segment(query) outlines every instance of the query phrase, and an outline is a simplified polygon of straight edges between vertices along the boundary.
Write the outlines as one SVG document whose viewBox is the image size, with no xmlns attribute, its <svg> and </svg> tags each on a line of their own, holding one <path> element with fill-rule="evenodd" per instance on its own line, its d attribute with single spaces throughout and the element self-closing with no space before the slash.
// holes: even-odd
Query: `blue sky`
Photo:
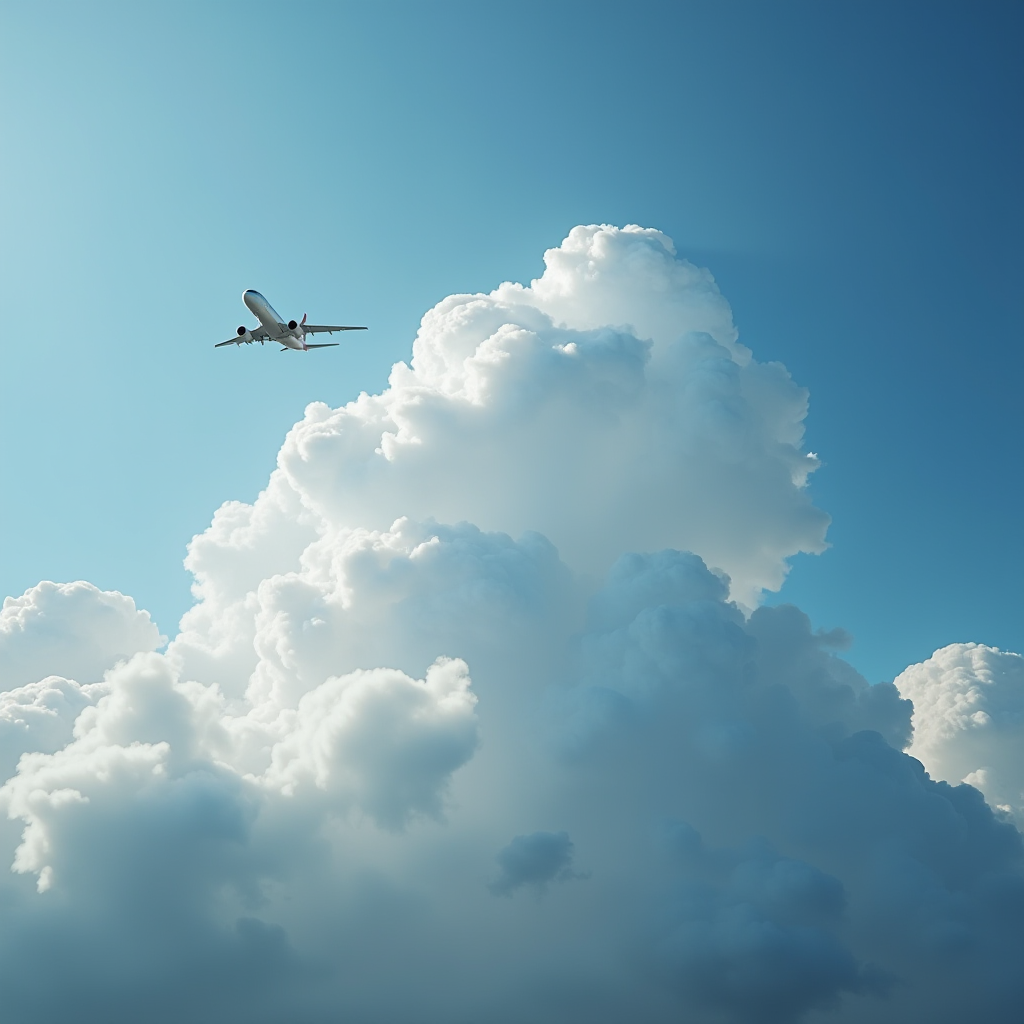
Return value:
<svg viewBox="0 0 1024 1024">
<path fill-rule="evenodd" d="M 732 306 L 743 339 L 761 360 L 779 359 L 812 394 L 806 442 L 827 464 L 812 480 L 814 501 L 834 518 L 825 555 L 798 557 L 782 594 L 824 627 L 843 626 L 856 636 L 850 659 L 874 682 L 956 640 L 1022 649 L 1022 326 L 1022 10 L 1019 4 L 553 4 L 41 5 L 3 8 L 0 295 L 7 320 L 0 398 L 5 464 L 0 591 L 15 596 L 41 579 L 86 580 L 133 595 L 170 634 L 190 601 L 183 549 L 223 500 L 255 498 L 287 430 L 313 398 L 335 405 L 382 386 L 391 363 L 407 356 L 421 314 L 445 295 L 538 276 L 542 253 L 577 223 L 642 223 L 672 235 L 681 254 L 711 269 Z M 301 360 L 265 350 L 212 350 L 248 317 L 239 300 L 244 287 L 260 288 L 282 312 L 370 326 L 338 350 Z"/>
</svg>

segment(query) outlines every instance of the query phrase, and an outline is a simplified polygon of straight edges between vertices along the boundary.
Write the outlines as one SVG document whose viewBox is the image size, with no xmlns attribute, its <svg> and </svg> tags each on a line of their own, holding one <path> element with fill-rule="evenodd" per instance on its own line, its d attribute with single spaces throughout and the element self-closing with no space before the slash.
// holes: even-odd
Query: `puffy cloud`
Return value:
<svg viewBox="0 0 1024 1024">
<path fill-rule="evenodd" d="M 425 680 L 415 680 L 395 670 L 360 672 L 328 680 L 303 696 L 296 711 L 269 720 L 266 707 L 256 707 L 249 718 L 231 718 L 217 689 L 180 681 L 166 657 L 143 654 L 107 674 L 107 693 L 77 717 L 73 741 L 53 753 L 35 752 L 23 756 L 14 775 L 0 792 L 0 805 L 26 825 L 14 861 L 15 871 L 36 873 L 41 892 L 52 884 L 63 819 L 78 816 L 79 805 L 120 803 L 200 771 L 232 779 L 255 800 L 268 789 L 292 797 L 304 788 L 326 794 L 329 807 L 343 813 L 355 808 L 387 828 L 400 828 L 416 813 L 440 818 L 449 775 L 471 757 L 477 743 L 475 701 L 464 662 L 442 659 L 429 668 Z M 262 738 L 270 763 L 263 775 L 244 774 L 231 762 L 237 742 L 233 733 Z M 64 849 L 64 856 L 77 857 L 77 849 Z"/>
<path fill-rule="evenodd" d="M 137 608 L 131 598 L 116 592 L 105 592 L 88 583 L 80 581 L 66 584 L 42 582 L 17 598 L 7 596 L 0 611 L 0 684 L 8 690 L 55 674 L 87 683 L 99 681 L 106 669 L 138 652 L 154 650 L 164 642 L 148 613 Z"/>
<path fill-rule="evenodd" d="M 523 296 L 557 322 L 582 331 L 610 325 L 627 325 L 640 336 L 664 344 L 690 331 L 709 334 L 741 363 L 749 361 L 750 351 L 737 343 L 738 336 L 727 301 L 722 296 L 710 271 L 678 258 L 674 243 L 661 231 L 629 225 L 624 228 L 591 225 L 574 227 L 559 247 L 545 252 L 546 273 L 528 288 L 506 283 L 496 291 L 502 298 Z"/>
<path fill-rule="evenodd" d="M 53 753 L 39 751 L 22 755 L 17 772 L 0 791 L 0 803 L 11 818 L 23 820 L 25 827 L 14 861 L 15 871 L 37 874 L 40 892 L 48 889 L 61 862 L 77 863 L 87 842 L 67 842 L 67 828 L 83 827 L 82 808 L 99 815 L 135 799 L 141 799 L 172 774 L 181 775 L 203 759 L 200 725 L 216 708 L 216 694 L 178 682 L 160 654 L 140 655 L 108 673 L 104 695 L 76 718 L 73 740 Z"/>
<path fill-rule="evenodd" d="M 13 773 L 21 754 L 27 751 L 53 753 L 71 741 L 74 723 L 81 711 L 106 690 L 102 684 L 81 685 L 75 681 L 56 676 L 49 676 L 42 680 L 0 693 L 0 771 L 6 779 Z"/>
<path fill-rule="evenodd" d="M 684 820 L 663 830 L 661 842 L 679 879 L 652 886 L 631 882 L 637 901 L 646 888 L 653 909 L 632 922 L 653 975 L 675 988 L 698 1020 L 795 1020 L 814 1009 L 838 1020 L 957 1020 L 970 1013 L 987 984 L 997 985 L 984 1000 L 991 1018 L 1010 1020 L 1008 943 L 1021 950 L 1006 928 L 1022 914 L 1021 835 L 995 817 L 971 788 L 931 782 L 918 763 L 883 739 L 906 737 L 910 707 L 889 688 L 872 700 L 872 688 L 829 650 L 841 637 L 814 635 L 806 618 L 790 608 L 762 608 L 747 621 L 714 590 L 723 584 L 690 555 L 664 553 L 623 558 L 591 605 L 591 630 L 581 638 L 580 681 L 555 707 L 562 724 L 555 738 L 563 765 L 577 780 L 572 799 L 592 812 L 566 820 L 581 851 L 621 849 L 620 833 L 632 822 L 639 833 L 660 815 Z M 634 848 L 626 861 L 653 880 L 651 856 Z M 715 845 L 740 844 L 735 852 L 707 852 L 704 835 Z M 594 883 L 614 866 L 594 858 Z"/>
<path fill-rule="evenodd" d="M 901 1022 L 1013 1021 L 1020 1003 L 1024 869 L 1021 834 L 955 773 L 939 782 L 901 748 L 949 715 L 911 707 L 907 680 L 871 687 L 841 656 L 846 634 L 816 631 L 795 607 L 755 608 L 761 587 L 779 585 L 791 553 L 822 548 L 825 520 L 803 486 L 815 462 L 800 450 L 807 397 L 779 366 L 759 364 L 741 344 L 711 275 L 681 260 L 659 231 L 575 228 L 533 284 L 446 299 L 425 316 L 409 366 L 398 364 L 387 390 L 335 410 L 313 404 L 288 436 L 268 486 L 253 505 L 226 503 L 189 549 L 196 601 L 164 654 L 150 621 L 123 596 L 45 584 L 10 605 L 0 644 L 0 750 L 7 759 L 0 841 L 14 871 L 1 883 L 0 974 L 5 1020 L 26 1024 L 69 1017 L 110 1020 L 488 1021 Z M 986 654 L 970 712 L 1009 720 L 1009 662 Z"/>
<path fill-rule="evenodd" d="M 106 692 L 102 680 L 107 669 L 139 652 L 152 651 L 165 641 L 147 612 L 137 609 L 132 599 L 117 592 L 104 592 L 81 580 L 70 584 L 40 583 L 17 598 L 7 597 L 0 612 L 0 753 L 0 768 L 5 779 L 12 773 L 22 752 L 55 752 L 71 740 L 73 725 L 80 712 Z"/>
<path fill-rule="evenodd" d="M 505 284 L 488 295 L 451 295 L 425 315 L 408 364 L 396 364 L 384 394 L 361 397 L 338 410 L 314 403 L 289 435 L 279 457 L 280 470 L 304 506 L 330 522 L 381 530 L 403 515 L 417 521 L 472 522 L 482 528 L 516 535 L 534 529 L 549 538 L 572 569 L 601 576 L 624 550 L 690 549 L 730 574 L 736 598 L 753 607 L 761 588 L 781 585 L 788 555 L 823 549 L 827 517 L 810 503 L 804 484 L 818 460 L 800 449 L 808 398 L 779 363 L 758 364 L 737 341 L 729 309 L 709 274 L 676 257 L 670 241 L 658 231 L 590 226 L 574 230 L 561 248 L 546 253 L 547 271 L 528 288 Z M 284 484 L 277 481 L 256 506 L 278 500 Z"/>
<path fill-rule="evenodd" d="M 474 706 L 477 698 L 469 691 L 470 682 L 464 661 L 440 659 L 427 670 L 425 681 L 417 681 L 396 670 L 377 669 L 330 679 L 301 698 L 295 719 L 285 738 L 274 746 L 267 782 L 289 795 L 306 782 L 330 794 L 333 802 L 344 807 L 354 803 L 385 827 L 400 828 L 414 812 L 439 817 L 443 790 L 449 776 L 472 756 L 478 740 Z"/>
<path fill-rule="evenodd" d="M 552 658 L 552 645 L 563 643 L 564 633 L 580 624 L 579 589 L 551 544 L 538 534 L 526 534 L 517 542 L 505 535 L 486 534 L 471 524 L 415 523 L 403 518 L 384 531 L 333 527 L 309 543 L 291 570 L 268 576 L 249 591 L 224 600 L 220 595 L 204 598 L 184 617 L 185 628 L 168 647 L 168 655 L 183 676 L 216 685 L 243 709 L 255 704 L 294 709 L 306 693 L 330 677 L 384 664 L 414 674 L 455 648 L 466 660 L 493 657 L 498 645 L 508 648 L 515 637 L 524 648 L 505 662 L 506 666 L 528 655 L 524 645 L 530 644 L 543 665 Z M 207 633 L 192 626 L 208 618 L 219 622 L 219 642 L 210 644 Z M 210 540 L 208 533 L 193 542 L 193 553 Z M 532 659 L 530 673 L 536 675 L 537 659 Z M 477 624 L 468 636 L 467 621 Z"/>
<path fill-rule="evenodd" d="M 952 783 L 965 782 L 977 787 L 991 804 L 1014 816 L 1019 828 L 1024 825 L 1024 657 L 975 643 L 954 644 L 937 651 L 926 661 L 909 667 L 894 681 L 901 694 L 913 702 L 913 741 L 907 751 L 922 761 L 931 775 Z"/>
<path fill-rule="evenodd" d="M 589 629 L 580 640 L 585 685 L 570 692 L 566 702 L 572 707 L 562 735 L 568 745 L 586 743 L 606 729 L 626 730 L 660 713 L 664 700 L 695 702 L 691 721 L 704 732 L 694 737 L 696 745 L 726 754 L 746 741 L 731 712 L 722 713 L 719 726 L 711 727 L 708 712 L 727 697 L 742 701 L 762 687 L 784 687 L 789 699 L 798 701 L 803 722 L 826 738 L 839 739 L 865 729 L 875 730 L 900 748 L 909 736 L 911 707 L 889 683 L 872 686 L 831 650 L 846 638 L 813 632 L 807 616 L 792 606 L 758 608 L 747 621 L 737 606 L 727 600 L 728 583 L 692 554 L 668 550 L 653 554 L 623 556 L 610 572 L 608 585 L 590 601 Z M 751 686 L 754 664 L 758 687 Z"/>
</svg>

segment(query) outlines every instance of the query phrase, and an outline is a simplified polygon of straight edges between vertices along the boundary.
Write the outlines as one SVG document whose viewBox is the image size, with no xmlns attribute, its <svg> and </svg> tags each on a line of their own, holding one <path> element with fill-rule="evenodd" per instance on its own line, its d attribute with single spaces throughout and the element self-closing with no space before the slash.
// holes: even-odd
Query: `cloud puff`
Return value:
<svg viewBox="0 0 1024 1024">
<path fill-rule="evenodd" d="M 534 284 L 445 299 L 424 318 L 410 365 L 396 366 L 388 389 L 335 410 L 315 404 L 289 434 L 267 488 L 253 505 L 226 503 L 189 549 L 196 601 L 163 654 L 153 625 L 123 596 L 44 584 L 12 603 L 0 652 L 0 738 L 8 776 L 0 791 L 0 841 L 14 871 L 0 882 L 0 980 L 6 1020 L 321 1021 L 664 1022 L 1010 1022 L 1020 1007 L 1024 868 L 1021 834 L 971 786 L 937 780 L 901 748 L 926 736 L 905 684 L 870 686 L 841 656 L 846 634 L 819 631 L 793 606 L 755 608 L 760 588 L 780 583 L 788 554 L 822 547 L 825 522 L 803 486 L 815 462 L 800 451 L 806 396 L 779 366 L 759 364 L 740 343 L 711 275 L 677 258 L 666 236 L 645 229 L 575 228 Z M 984 713 L 1004 707 L 1005 683 L 992 683 Z M 1010 663 L 985 656 L 986 672 L 1003 680 Z"/>
<path fill-rule="evenodd" d="M 330 679 L 301 698 L 296 715 L 284 739 L 274 746 L 266 781 L 289 795 L 306 782 L 314 785 L 343 806 L 355 803 L 385 827 L 400 828 L 413 813 L 440 816 L 442 792 L 449 776 L 472 756 L 477 743 L 476 698 L 469 690 L 470 683 L 465 662 L 441 658 L 428 669 L 425 680 L 417 681 L 396 670 L 378 669 Z"/>
<path fill-rule="evenodd" d="M 657 230 L 592 226 L 574 229 L 561 248 L 546 253 L 546 273 L 529 287 L 506 284 L 487 295 L 451 295 L 426 314 L 414 343 L 411 363 L 394 366 L 388 389 L 335 410 L 313 403 L 289 435 L 279 457 L 279 469 L 304 506 L 328 521 L 381 530 L 403 515 L 415 520 L 470 521 L 481 528 L 517 535 L 528 529 L 544 533 L 574 570 L 602 575 L 624 550 L 688 548 L 729 573 L 736 598 L 753 607 L 761 588 L 781 585 L 787 557 L 799 551 L 822 551 L 828 517 L 812 506 L 804 485 L 818 460 L 800 449 L 808 397 L 779 363 L 759 364 L 737 343 L 729 309 L 709 274 L 676 257 L 670 241 Z M 256 506 L 274 501 L 281 500 L 281 481 Z"/>
<path fill-rule="evenodd" d="M 0 612 L 0 753 L 0 769 L 5 779 L 12 773 L 22 752 L 55 752 L 71 740 L 74 722 L 80 712 L 107 691 L 101 681 L 107 669 L 139 652 L 152 651 L 165 641 L 147 612 L 137 609 L 131 598 L 116 592 L 104 592 L 81 580 L 71 584 L 40 583 L 17 598 L 7 597 Z"/>
<path fill-rule="evenodd" d="M 66 745 L 71 739 L 75 721 L 82 710 L 94 702 L 107 689 L 101 684 L 82 684 L 57 676 L 49 676 L 39 681 L 0 693 L 0 771 L 6 778 L 12 774 L 22 753 L 26 751 L 52 753 Z"/>
<path fill-rule="evenodd" d="M 570 692 L 564 742 L 571 744 L 598 742 L 606 730 L 625 732 L 662 714 L 666 701 L 691 703 L 694 747 L 719 752 L 724 759 L 749 741 L 733 710 L 712 711 L 726 701 L 747 701 L 764 687 L 784 687 L 788 699 L 798 702 L 803 723 L 833 741 L 870 728 L 900 748 L 909 736 L 911 707 L 889 683 L 871 687 L 853 668 L 834 655 L 835 634 L 813 634 L 808 617 L 792 606 L 758 608 L 747 621 L 738 607 L 727 599 L 728 583 L 692 554 L 669 550 L 652 554 L 623 556 L 610 572 L 607 586 L 590 601 L 589 629 L 581 639 L 582 675 L 586 683 Z M 750 676 L 756 663 L 756 680 Z"/>
<path fill-rule="evenodd" d="M 383 532 L 324 525 L 322 535 L 312 537 L 288 570 L 267 576 L 248 591 L 233 592 L 201 575 L 201 600 L 183 619 L 183 630 L 168 647 L 168 655 L 184 676 L 217 686 L 243 708 L 264 703 L 276 708 L 295 708 L 303 695 L 329 677 L 386 664 L 414 674 L 455 648 L 466 660 L 493 659 L 514 637 L 535 647 L 532 676 L 567 631 L 580 624 L 579 588 L 546 538 L 528 533 L 515 542 L 506 535 L 486 534 L 471 524 L 414 523 L 404 517 Z M 221 540 L 209 532 L 193 541 L 192 555 L 203 559 Z M 214 642 L 204 624 L 211 620 L 218 624 Z M 527 654 L 526 650 L 504 663 L 507 668 Z"/>
<path fill-rule="evenodd" d="M 7 596 L 0 611 L 0 684 L 9 689 L 37 681 L 46 676 L 57 675 L 88 683 L 99 681 L 106 669 L 140 651 L 152 651 L 165 642 L 148 613 L 137 608 L 131 598 L 116 592 L 101 591 L 91 584 L 81 581 L 65 584 L 42 582 L 17 598 Z"/>
<path fill-rule="evenodd" d="M 509 896 L 522 886 L 532 886 L 538 893 L 543 892 L 548 883 L 583 877 L 572 870 L 574 847 L 567 832 L 554 833 L 539 831 L 530 834 L 517 836 L 499 852 L 496 859 L 500 869 L 500 877 L 488 887 L 496 895 Z"/>
<path fill-rule="evenodd" d="M 292 798 L 301 789 L 326 795 L 328 807 L 338 811 L 360 810 L 384 827 L 400 828 L 415 814 L 440 817 L 449 775 L 471 757 L 477 742 L 475 702 L 464 662 L 441 659 L 430 668 L 424 680 L 415 680 L 395 670 L 377 670 L 329 679 L 303 696 L 295 712 L 271 718 L 264 705 L 243 718 L 230 717 L 217 690 L 180 681 L 166 657 L 143 654 L 107 674 L 105 695 L 77 717 L 73 741 L 55 752 L 24 754 L 14 775 L 0 791 L 0 806 L 26 825 L 14 861 L 15 871 L 36 873 L 40 892 L 50 888 L 63 846 L 60 839 L 67 816 L 80 821 L 80 807 L 98 803 L 105 806 L 148 797 L 151 792 L 201 771 L 230 780 L 254 802 L 268 789 Z M 237 752 L 235 733 L 262 739 L 269 763 L 263 775 L 244 774 L 227 761 Z M 78 858 L 74 844 L 62 854 Z"/>
<path fill-rule="evenodd" d="M 1015 816 L 1019 828 L 1024 824 L 1024 657 L 979 644 L 954 644 L 937 651 L 927 661 L 907 667 L 894 681 L 901 694 L 914 702 L 913 741 L 907 751 L 920 760 L 934 777 L 954 783 L 966 782 L 980 789 L 991 804 Z"/>
</svg>

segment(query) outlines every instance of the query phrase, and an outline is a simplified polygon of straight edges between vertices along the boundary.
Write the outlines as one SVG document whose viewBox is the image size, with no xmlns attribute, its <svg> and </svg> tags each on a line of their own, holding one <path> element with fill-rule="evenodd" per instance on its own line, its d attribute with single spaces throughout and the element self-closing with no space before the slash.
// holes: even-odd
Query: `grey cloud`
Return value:
<svg viewBox="0 0 1024 1024">
<path fill-rule="evenodd" d="M 798 699 L 809 721 L 834 735 L 873 730 L 883 735 L 890 745 L 902 750 L 910 741 L 912 704 L 901 697 L 895 686 L 889 682 L 872 685 L 834 653 L 849 641 L 845 634 L 813 632 L 807 615 L 791 605 L 757 608 L 750 618 L 748 630 L 758 643 L 760 671 L 784 683 Z"/>
<path fill-rule="evenodd" d="M 860 965 L 839 934 L 847 897 L 840 881 L 805 862 L 780 856 L 765 840 L 756 838 L 738 849 L 706 850 L 692 825 L 672 823 L 669 834 L 684 871 L 656 917 L 650 958 L 667 982 L 705 1011 L 747 1021 L 782 1021 L 796 1019 L 812 1007 L 833 1008 L 844 994 L 880 989 L 879 973 Z"/>
<path fill-rule="evenodd" d="M 632 802 L 632 816 L 649 819 L 670 808 L 693 823 L 669 827 L 660 840 L 689 877 L 676 885 L 675 913 L 649 948 L 652 965 L 694 1000 L 728 1019 L 794 1020 L 815 1007 L 830 1007 L 835 1019 L 888 1019 L 889 1012 L 953 1021 L 966 1012 L 993 977 L 1008 968 L 1006 924 L 1021 915 L 1021 836 L 995 816 L 972 788 L 933 782 L 914 759 L 892 747 L 870 723 L 899 740 L 907 735 L 908 704 L 885 689 L 872 701 L 868 685 L 833 654 L 796 609 L 760 609 L 747 623 L 728 603 L 706 599 L 717 578 L 676 551 L 622 560 L 593 605 L 595 630 L 581 638 L 581 681 L 554 707 L 564 723 L 555 743 L 581 782 L 574 799 L 597 807 L 602 788 Z M 697 830 L 728 840 L 740 828 L 789 851 L 785 859 L 754 850 L 734 868 L 709 853 Z M 1010 1019 L 1006 998 L 993 994 L 983 1000 L 992 1019 Z M 594 848 L 607 844 L 575 822 L 572 830 Z M 638 608 L 631 595 L 647 592 L 660 604 Z M 1008 902 L 1000 911 L 990 899 L 995 892 Z"/>
<path fill-rule="evenodd" d="M 539 831 L 526 835 L 516 836 L 496 857 L 500 870 L 500 877 L 488 886 L 495 895 L 509 896 L 521 887 L 529 886 L 541 893 L 549 883 L 585 877 L 573 871 L 574 847 L 566 831 L 555 833 Z"/>
<path fill-rule="evenodd" d="M 725 679 L 739 701 L 757 694 L 760 700 L 795 700 L 806 723 L 832 739 L 867 729 L 876 730 L 899 749 L 909 741 L 912 705 L 890 684 L 872 685 L 832 652 L 837 637 L 813 633 L 808 617 L 792 606 L 758 608 L 748 620 L 727 599 L 727 583 L 690 553 L 664 551 L 656 554 L 623 556 L 611 570 L 606 586 L 590 601 L 589 628 L 581 643 L 583 686 L 572 695 L 577 707 L 596 703 L 609 707 L 608 690 L 615 691 L 641 715 L 661 693 L 668 699 L 700 700 L 722 696 Z M 723 717 L 717 727 L 709 725 L 703 736 L 705 744 L 740 742 L 740 734 Z"/>
<path fill-rule="evenodd" d="M 790 1021 L 798 1018 L 810 1009 L 836 1007 L 842 993 L 859 991 L 863 986 L 854 956 L 831 934 L 815 927 L 781 924 L 746 902 L 732 902 L 712 890 L 685 888 L 676 893 L 672 908 L 679 920 L 668 926 L 655 952 L 669 980 L 701 1010 L 744 1021 Z"/>
</svg>

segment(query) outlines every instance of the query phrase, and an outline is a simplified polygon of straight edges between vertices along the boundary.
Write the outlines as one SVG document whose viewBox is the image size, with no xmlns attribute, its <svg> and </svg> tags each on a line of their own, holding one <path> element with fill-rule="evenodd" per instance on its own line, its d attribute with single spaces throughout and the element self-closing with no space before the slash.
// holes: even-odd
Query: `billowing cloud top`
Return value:
<svg viewBox="0 0 1024 1024">
<path fill-rule="evenodd" d="M 103 592 L 85 581 L 60 585 L 43 581 L 18 598 L 5 597 L 0 614 L 0 663 L 3 667 L 3 683 L 8 687 L 34 682 L 46 675 L 64 675 L 85 682 L 97 682 L 114 663 L 141 651 L 153 651 L 165 642 L 147 612 L 137 609 L 132 599 L 117 593 Z"/>
<path fill-rule="evenodd" d="M 1024 657 L 981 644 L 954 644 L 935 652 L 927 661 L 907 668 L 894 682 L 902 695 L 914 703 L 914 738 L 908 752 L 923 761 L 934 776 L 954 784 L 964 781 L 980 789 L 992 805 L 1015 816 L 1019 828 L 1024 826 Z"/>
<path fill-rule="evenodd" d="M 0 637 L 0 736 L 8 779 L 0 790 L 11 875 L 1 886 L 0 977 L 5 1019 L 497 1022 L 1011 1021 L 1019 1004 L 1024 852 L 1012 820 L 966 783 L 948 744 L 965 732 L 944 694 L 971 688 L 943 664 L 872 687 L 838 656 L 846 636 L 817 633 L 795 607 L 756 608 L 762 588 L 779 586 L 790 554 L 822 549 L 827 518 L 810 503 L 805 484 L 816 461 L 800 450 L 807 397 L 780 365 L 760 364 L 742 346 L 711 275 L 677 258 L 670 240 L 655 230 L 576 227 L 529 288 L 505 283 L 489 295 L 448 297 L 425 316 L 409 363 L 395 366 L 388 389 L 335 410 L 313 404 L 287 437 L 269 485 L 252 506 L 228 502 L 189 548 L 197 601 L 164 653 L 150 621 L 122 595 L 44 584 L 12 603 Z M 1013 676 L 996 651 L 970 663 L 971 679 Z M 964 700 L 995 721 L 1013 684 Z M 954 767 L 937 781 L 909 754 L 918 756 Z"/>
<path fill-rule="evenodd" d="M 735 598 L 752 607 L 762 587 L 779 588 L 789 554 L 822 551 L 828 518 L 810 503 L 804 484 L 818 461 L 800 449 L 808 398 L 779 363 L 758 364 L 738 342 L 730 311 L 709 273 L 678 258 L 667 236 L 647 228 L 575 227 L 561 247 L 547 252 L 545 274 L 528 288 L 506 283 L 488 295 L 452 295 L 426 314 L 414 344 L 411 365 L 396 364 L 384 394 L 362 397 L 337 411 L 315 403 L 289 436 L 279 457 L 280 471 L 306 507 L 330 522 L 383 530 L 401 516 L 450 522 L 464 521 L 517 536 L 526 529 L 544 533 L 574 570 L 602 575 L 623 550 L 690 549 L 731 576 Z"/>
</svg>

